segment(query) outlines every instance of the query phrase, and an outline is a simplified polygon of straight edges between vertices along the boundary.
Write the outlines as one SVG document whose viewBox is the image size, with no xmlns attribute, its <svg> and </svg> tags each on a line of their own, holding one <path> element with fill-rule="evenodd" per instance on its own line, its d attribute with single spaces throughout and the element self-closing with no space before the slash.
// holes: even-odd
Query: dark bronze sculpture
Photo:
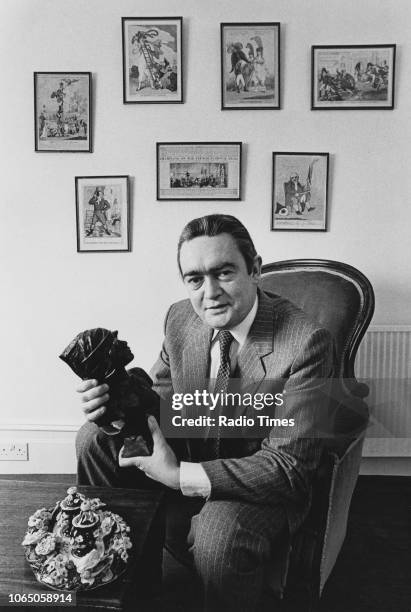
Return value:
<svg viewBox="0 0 411 612">
<path fill-rule="evenodd" d="M 135 358 L 126 341 L 119 340 L 117 336 L 118 332 L 100 328 L 96 328 L 84 331 L 77 335 L 59 357 L 82 379 L 96 379 L 99 384 L 107 383 L 110 388 L 109 392 L 110 398 L 106 405 L 106 412 L 94 422 L 108 435 L 117 435 L 121 434 L 125 442 L 124 457 L 151 454 L 153 445 L 152 438 L 147 425 L 147 414 L 153 414 L 158 420 L 159 412 L 159 397 L 152 389 L 152 380 L 142 368 L 132 368 L 129 372 L 124 368 Z"/>
</svg>

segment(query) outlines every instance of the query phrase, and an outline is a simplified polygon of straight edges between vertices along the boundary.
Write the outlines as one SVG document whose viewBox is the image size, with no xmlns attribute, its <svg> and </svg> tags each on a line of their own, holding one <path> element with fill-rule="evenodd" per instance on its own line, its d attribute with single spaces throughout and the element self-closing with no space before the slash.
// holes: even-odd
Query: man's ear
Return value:
<svg viewBox="0 0 411 612">
<path fill-rule="evenodd" d="M 256 255 L 253 262 L 253 265 L 251 273 L 252 278 L 257 282 L 259 282 L 261 278 L 261 272 L 262 260 L 261 256 L 257 255 Z"/>
</svg>

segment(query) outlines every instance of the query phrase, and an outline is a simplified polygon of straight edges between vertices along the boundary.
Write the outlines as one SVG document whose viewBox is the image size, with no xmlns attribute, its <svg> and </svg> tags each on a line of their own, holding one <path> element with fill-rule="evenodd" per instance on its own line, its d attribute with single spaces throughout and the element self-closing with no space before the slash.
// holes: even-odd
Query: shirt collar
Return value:
<svg viewBox="0 0 411 612">
<path fill-rule="evenodd" d="M 246 340 L 247 336 L 256 316 L 257 311 L 258 307 L 258 297 L 257 294 L 254 303 L 251 309 L 245 318 L 241 322 L 231 329 L 229 330 L 232 335 L 239 345 L 239 349 L 241 349 Z M 219 330 L 215 328 L 213 332 L 212 341 L 214 342 Z"/>
</svg>

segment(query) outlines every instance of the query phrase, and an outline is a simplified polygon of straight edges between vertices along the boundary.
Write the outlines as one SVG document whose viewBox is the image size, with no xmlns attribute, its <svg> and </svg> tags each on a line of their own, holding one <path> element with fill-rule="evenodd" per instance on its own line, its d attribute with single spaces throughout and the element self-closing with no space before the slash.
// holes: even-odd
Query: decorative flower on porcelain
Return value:
<svg viewBox="0 0 411 612">
<path fill-rule="evenodd" d="M 67 497 L 56 504 L 54 508 L 41 508 L 28 518 L 28 528 L 22 543 L 25 549 L 26 558 L 30 564 L 38 581 L 54 589 L 63 590 L 85 590 L 98 587 L 114 580 L 125 570 L 132 545 L 130 537 L 130 528 L 120 516 L 105 509 L 106 505 L 98 498 L 88 499 L 77 491 L 76 487 L 70 487 L 67 492 Z"/>
</svg>

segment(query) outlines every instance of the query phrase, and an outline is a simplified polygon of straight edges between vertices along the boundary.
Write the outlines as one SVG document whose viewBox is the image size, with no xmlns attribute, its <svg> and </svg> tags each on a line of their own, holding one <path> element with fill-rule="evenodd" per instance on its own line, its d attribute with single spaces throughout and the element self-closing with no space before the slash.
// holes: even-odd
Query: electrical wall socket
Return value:
<svg viewBox="0 0 411 612">
<path fill-rule="evenodd" d="M 28 461 L 28 443 L 24 442 L 16 442 L 4 441 L 0 440 L 0 460 L 15 461 Z"/>
</svg>

